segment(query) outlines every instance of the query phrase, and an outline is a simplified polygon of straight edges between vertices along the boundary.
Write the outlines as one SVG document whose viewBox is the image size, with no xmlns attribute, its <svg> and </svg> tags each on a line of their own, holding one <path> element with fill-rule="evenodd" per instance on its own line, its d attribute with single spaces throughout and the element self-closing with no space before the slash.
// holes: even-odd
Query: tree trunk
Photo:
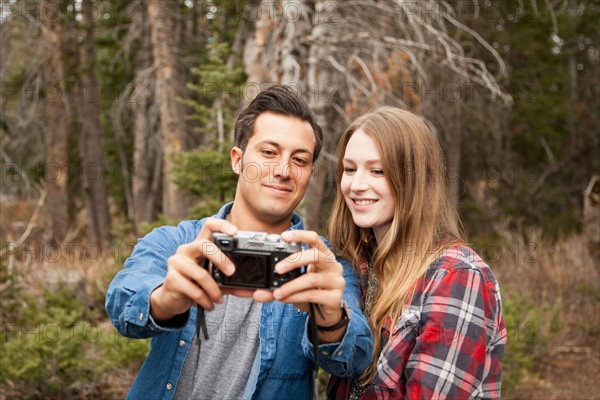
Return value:
<svg viewBox="0 0 600 400">
<path fill-rule="evenodd" d="M 429 97 L 439 97 L 439 90 L 452 76 L 459 76 L 467 82 L 481 85 L 506 103 L 510 103 L 510 96 L 500 90 L 494 77 L 456 40 L 445 33 L 447 20 L 434 0 L 423 1 L 424 8 L 433 12 L 415 16 L 414 5 L 405 2 L 367 2 L 263 0 L 255 27 L 255 36 L 247 41 L 244 61 L 249 83 L 278 82 L 289 85 L 300 91 L 315 110 L 324 132 L 323 155 L 316 165 L 312 182 L 300 210 L 309 229 L 320 230 L 325 224 L 323 205 L 328 204 L 334 189 L 334 151 L 341 133 L 347 124 L 356 117 L 378 106 L 392 105 L 417 111 L 438 120 L 446 116 L 437 117 L 440 111 L 432 107 L 430 115 L 425 112 L 432 103 L 422 100 L 420 88 L 424 88 Z M 462 114 L 465 109 L 459 104 L 451 104 L 451 119 L 458 119 L 449 133 L 451 137 L 451 161 L 457 169 L 461 162 Z M 470 28 L 452 21 L 460 33 L 457 37 L 477 37 Z M 497 52 L 487 45 L 486 49 L 495 59 L 501 76 L 505 66 Z M 450 73 L 443 75 L 439 86 L 427 89 L 424 85 L 439 82 L 433 78 L 442 68 Z M 453 190 L 457 195 L 461 185 L 455 180 Z"/>
<path fill-rule="evenodd" d="M 255 84 L 272 81 L 273 76 L 269 73 L 273 71 L 267 68 L 265 58 L 268 50 L 266 44 L 273 32 L 273 28 L 269 23 L 269 19 L 266 13 L 261 13 L 261 18 L 258 18 L 255 23 L 254 36 L 247 41 L 244 52 L 244 61 L 245 71 L 247 75 L 247 82 Z M 257 93 L 248 93 L 248 96 L 244 96 L 242 100 L 245 106 L 250 102 Z"/>
<path fill-rule="evenodd" d="M 450 187 L 455 198 L 458 199 L 460 195 L 461 185 L 461 178 L 462 144 L 462 117 L 461 102 L 445 102 L 440 105 L 448 110 L 449 117 L 446 122 L 445 129 L 446 155 L 450 181 Z"/>
<path fill-rule="evenodd" d="M 177 69 L 175 61 L 178 57 L 175 51 L 175 44 L 173 38 L 173 26 L 169 11 L 168 3 L 161 0 L 148 0 L 148 17 L 152 47 L 153 60 L 156 67 L 156 99 L 158 103 L 160 118 L 160 127 L 163 140 L 163 213 L 169 219 L 180 219 L 186 216 L 189 208 L 189 196 L 179 189 L 173 180 L 172 171 L 174 164 L 172 156 L 186 149 L 186 141 L 185 112 L 183 106 L 177 100 L 181 95 L 177 90 L 183 86 L 179 81 L 181 75 Z"/>
<path fill-rule="evenodd" d="M 134 152 L 133 157 L 135 178 L 132 183 L 133 201 L 133 217 L 134 231 L 139 232 L 140 225 L 145 222 L 151 222 L 156 216 L 156 206 L 160 188 L 160 184 L 153 183 L 161 178 L 160 167 L 162 163 L 161 142 L 151 110 L 153 105 L 152 96 L 155 91 L 155 76 L 152 66 L 152 58 L 147 13 L 142 9 L 137 22 L 139 25 L 138 29 L 141 45 L 135 56 L 135 63 L 136 67 L 134 80 L 135 92 L 135 100 L 133 104 L 133 110 Z M 156 163 L 160 164 L 157 171 L 154 167 Z"/>
<path fill-rule="evenodd" d="M 337 99 L 331 96 L 331 89 L 340 87 L 336 74 L 332 69 L 327 60 L 330 54 L 327 48 L 322 44 L 321 38 L 328 36 L 328 24 L 318 23 L 313 26 L 310 34 L 312 38 L 308 56 L 308 71 L 307 83 L 309 94 L 308 99 L 311 106 L 317 115 L 317 120 L 323 131 L 323 145 L 320 157 L 316 162 L 314 172 L 307 192 L 304 212 L 307 229 L 322 230 L 326 229 L 327 223 L 327 216 L 323 209 L 323 204 L 329 204 L 327 197 L 335 193 L 335 183 L 336 161 L 332 156 L 336 150 L 338 139 L 344 127 L 339 124 L 339 115 L 335 109 Z M 316 2 L 314 16 L 322 15 L 325 7 L 332 7 L 337 10 L 338 5 L 336 1 Z M 315 21 L 320 22 L 315 16 Z"/>
<path fill-rule="evenodd" d="M 90 239 L 95 242 L 102 248 L 110 241 L 110 220 L 108 208 L 108 195 L 105 181 L 106 171 L 103 152 L 102 128 L 100 122 L 99 99 L 99 87 L 94 69 L 96 60 L 96 56 L 94 40 L 94 11 L 91 0 L 83 0 L 82 4 L 83 20 L 83 42 L 80 49 L 80 86 L 78 91 L 80 109 L 78 114 L 80 123 L 79 148 L 82 166 L 81 181 L 84 203 L 88 214 Z"/>
<path fill-rule="evenodd" d="M 578 137 L 577 126 L 577 104 L 579 101 L 579 97 L 577 62 L 575 56 L 575 49 L 571 48 L 567 50 L 568 52 L 568 66 L 569 88 L 567 123 L 569 134 L 568 149 L 571 154 L 576 151 Z M 575 1 L 571 0 L 568 3 L 568 14 L 571 24 L 577 19 L 577 5 Z"/>
<path fill-rule="evenodd" d="M 326 136 L 330 134 L 326 116 L 326 104 L 319 100 L 319 86 L 323 82 L 319 63 L 323 62 L 326 55 L 315 46 L 306 45 L 303 41 L 307 36 L 322 33 L 323 27 L 313 29 L 312 17 L 314 13 L 306 1 L 290 2 L 285 0 L 276 2 L 264 0 L 260 4 L 261 16 L 256 22 L 254 36 L 246 41 L 244 63 L 249 82 L 257 88 L 264 88 L 263 84 L 277 82 L 288 86 L 303 97 L 316 111 L 319 123 L 323 127 Z M 321 203 L 324 196 L 326 163 L 322 158 L 315 166 L 315 172 L 306 196 L 299 211 L 304 216 L 307 228 L 316 229 L 322 225 L 321 210 Z M 249 102 L 255 93 L 243 100 Z M 274 43 L 281 44 L 274 47 Z"/>
<path fill-rule="evenodd" d="M 46 160 L 47 220 L 49 234 L 51 241 L 57 244 L 62 242 L 66 236 L 69 223 L 67 184 L 68 174 L 68 151 L 67 144 L 68 138 L 67 105 L 68 97 L 65 90 L 65 73 L 62 57 L 62 50 L 63 34 L 61 26 L 61 14 L 58 0 L 45 0 L 43 4 L 42 16 L 46 59 L 44 67 L 44 74 L 46 89 L 46 147 L 47 151 Z"/>
</svg>

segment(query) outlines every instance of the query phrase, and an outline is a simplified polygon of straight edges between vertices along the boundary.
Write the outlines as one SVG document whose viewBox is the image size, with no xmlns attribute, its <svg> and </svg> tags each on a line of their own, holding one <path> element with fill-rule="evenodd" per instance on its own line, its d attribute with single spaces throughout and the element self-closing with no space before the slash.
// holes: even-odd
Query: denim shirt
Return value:
<svg viewBox="0 0 600 400">
<path fill-rule="evenodd" d="M 167 226 L 157 228 L 138 241 L 132 255 L 125 261 L 125 268 L 118 273 L 109 286 L 106 299 L 106 309 L 113 324 L 122 335 L 132 338 L 151 338 L 151 349 L 130 390 L 127 399 L 172 399 L 196 328 L 196 312 L 194 307 L 167 327 L 156 323 L 150 314 L 150 296 L 153 290 L 162 284 L 167 272 L 167 259 L 174 254 L 179 246 L 194 241 L 206 221 L 204 220 L 182 221 L 177 227 Z M 248 381 L 254 388 L 246 387 L 246 392 L 252 393 L 252 399 L 272 399 L 277 398 L 310 399 L 313 358 L 313 347 L 308 338 L 308 316 L 291 305 L 274 301 L 262 304 L 259 335 L 260 341 L 260 366 L 257 379 Z M 345 377 L 360 373 L 370 364 L 373 356 L 373 336 L 361 311 L 361 293 L 359 277 L 347 260 L 337 259 L 343 265 L 346 287 L 343 295 L 350 312 L 350 321 L 341 342 L 319 345 L 319 363 L 322 368 L 333 375 Z M 214 217 L 223 219 L 231 210 L 233 203 L 227 203 Z M 300 217 L 293 213 L 291 229 L 303 229 L 303 223 Z"/>
</svg>

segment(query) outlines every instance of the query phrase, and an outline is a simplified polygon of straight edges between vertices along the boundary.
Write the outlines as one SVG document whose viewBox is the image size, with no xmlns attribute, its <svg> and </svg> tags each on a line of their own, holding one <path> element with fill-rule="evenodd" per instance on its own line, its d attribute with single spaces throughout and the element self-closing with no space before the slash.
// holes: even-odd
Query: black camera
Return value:
<svg viewBox="0 0 600 400">
<path fill-rule="evenodd" d="M 255 289 L 269 289 L 274 290 L 289 281 L 305 273 L 305 266 L 283 274 L 278 274 L 275 270 L 275 265 L 281 260 L 302 250 L 299 244 L 284 242 L 278 234 L 268 234 L 263 232 L 239 231 L 236 235 L 232 236 L 221 233 L 213 233 L 213 242 L 229 257 L 236 267 L 236 271 L 232 276 L 228 276 L 223 273 L 209 260 L 205 261 L 204 266 L 219 285 L 225 287 Z"/>
</svg>

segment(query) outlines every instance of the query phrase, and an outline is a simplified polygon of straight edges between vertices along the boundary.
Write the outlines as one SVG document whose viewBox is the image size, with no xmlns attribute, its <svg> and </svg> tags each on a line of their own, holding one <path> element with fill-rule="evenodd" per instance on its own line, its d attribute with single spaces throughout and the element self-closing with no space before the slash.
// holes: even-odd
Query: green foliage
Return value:
<svg viewBox="0 0 600 400">
<path fill-rule="evenodd" d="M 199 67 L 192 68 L 190 73 L 198 78 L 198 82 L 188 84 L 188 88 L 194 93 L 193 98 L 179 100 L 191 108 L 194 112 L 187 118 L 198 123 L 195 130 L 201 134 L 204 143 L 212 143 L 208 146 L 204 145 L 194 150 L 178 154 L 173 157 L 175 165 L 173 172 L 176 184 L 199 198 L 198 202 L 191 211 L 191 218 L 199 218 L 215 214 L 225 202 L 233 200 L 237 179 L 231 168 L 229 150 L 233 144 L 225 139 L 225 135 L 233 130 L 234 115 L 240 100 L 241 88 L 246 78 L 243 69 L 240 65 L 230 66 L 227 61 L 231 53 L 231 43 L 234 38 L 219 34 L 219 28 L 214 26 Z M 226 2 L 218 9 L 222 11 L 232 6 Z"/>
<path fill-rule="evenodd" d="M 29 295 L 14 294 L 21 304 L 18 315 L 10 320 L 3 318 L 0 342 L 0 387 L 10 388 L 10 392 L 13 397 L 36 399 L 47 398 L 80 398 L 79 390 L 85 390 L 89 393 L 100 393 L 109 386 L 107 375 L 112 374 L 123 374 L 124 370 L 138 369 L 149 349 L 148 341 L 123 339 L 112 329 L 107 332 L 105 328 L 91 324 L 88 312 L 73 290 L 63 287 L 54 293 L 46 290 L 41 300 Z"/>
<path fill-rule="evenodd" d="M 530 296 L 515 294 L 505 292 L 503 299 L 503 315 L 505 319 L 508 337 L 508 342 L 502 362 L 502 370 L 503 374 L 502 385 L 504 396 L 509 397 L 510 390 L 515 388 L 528 376 L 535 370 L 536 363 L 547 348 L 549 344 L 559 333 L 563 328 L 559 320 L 559 310 L 557 305 L 544 305 L 536 304 Z"/>
<path fill-rule="evenodd" d="M 7 261 L 7 257 L 3 256 L 0 259 L 0 320 L 1 328 L 4 329 L 5 322 L 14 321 L 19 312 L 20 306 L 18 299 L 18 295 L 22 289 L 16 274 L 8 270 Z M 7 248 L 9 244 L 8 242 L 0 242 L 0 251 L 6 251 L 10 252 L 12 250 Z"/>
<path fill-rule="evenodd" d="M 191 68 L 191 74 L 199 79 L 197 83 L 188 83 L 188 88 L 194 92 L 195 97 L 191 99 L 182 99 L 181 101 L 192 109 L 193 113 L 187 117 L 191 120 L 199 122 L 195 129 L 204 137 L 210 139 L 216 138 L 215 133 L 220 129 L 224 132 L 229 132 L 233 127 L 234 113 L 240 100 L 241 88 L 245 80 L 245 74 L 241 66 L 228 67 L 227 59 L 231 52 L 230 45 L 226 42 L 220 42 L 216 34 L 207 46 L 203 61 L 200 67 Z M 218 126 L 220 117 L 222 121 L 222 126 Z M 220 111 L 222 116 L 217 116 Z"/>
<path fill-rule="evenodd" d="M 224 142 L 219 150 L 213 150 L 209 148 L 200 148 L 196 150 L 176 155 L 175 160 L 176 166 L 174 170 L 175 179 L 178 186 L 198 196 L 199 200 L 196 206 L 192 211 L 192 215 L 197 216 L 214 215 L 223 203 L 233 200 L 237 180 L 237 176 L 232 170 L 229 154 L 230 144 Z"/>
<path fill-rule="evenodd" d="M 8 380 L 17 381 L 28 387 L 35 393 L 58 395 L 73 382 L 91 379 L 94 368 L 92 360 L 81 357 L 84 342 L 83 327 L 79 323 L 84 313 L 83 306 L 76 301 L 76 296 L 64 290 L 57 293 L 45 292 L 46 305 L 42 305 L 33 297 L 24 298 L 25 303 L 17 320 L 8 330 L 3 331 L 3 336 L 1 341 L 2 349 L 0 356 L 0 381 L 4 383 Z"/>
<path fill-rule="evenodd" d="M 594 111 L 598 106 L 598 79 L 600 68 L 598 24 L 600 8 L 596 2 L 564 2 L 560 4 L 550 2 L 510 0 L 493 0 L 481 5 L 480 14 L 466 13 L 470 18 L 463 21 L 490 43 L 506 63 L 507 73 L 503 88 L 512 95 L 514 102 L 510 110 L 500 110 L 497 118 L 492 110 L 481 112 L 476 101 L 470 106 L 479 111 L 474 120 L 475 124 L 466 123 L 463 144 L 463 156 L 460 180 L 471 183 L 480 179 L 486 182 L 486 196 L 473 199 L 461 198 L 461 205 L 465 210 L 465 219 L 470 230 L 479 234 L 490 234 L 492 224 L 508 216 L 526 226 L 539 226 L 553 238 L 579 230 L 581 217 L 581 193 L 593 173 L 600 168 L 600 114 Z M 477 57 L 485 61 L 489 54 L 483 53 Z"/>
<path fill-rule="evenodd" d="M 113 326 L 108 333 L 103 334 L 99 343 L 99 347 L 101 351 L 102 357 L 99 361 L 98 370 L 105 372 L 118 372 L 123 369 L 131 371 L 137 371 L 146 357 L 150 349 L 150 340 L 131 339 L 121 336 Z"/>
<path fill-rule="evenodd" d="M 130 1 L 117 1 L 115 2 L 101 2 L 93 6 L 94 13 L 99 13 L 97 18 L 93 18 L 96 59 L 94 67 L 97 80 L 97 87 L 88 87 L 84 92 L 84 99 L 97 102 L 100 110 L 100 121 L 103 131 L 103 142 L 105 163 L 104 179 L 111 199 L 117 207 L 118 211 L 125 215 L 126 205 L 125 187 L 136 178 L 132 167 L 133 142 L 131 113 L 127 113 L 138 100 L 140 89 L 133 82 L 136 56 L 141 46 L 138 40 L 132 41 L 129 27 L 132 22 L 140 22 L 143 17 L 141 13 L 143 9 L 141 4 L 136 5 Z M 121 107 L 124 112 L 116 112 Z"/>
</svg>

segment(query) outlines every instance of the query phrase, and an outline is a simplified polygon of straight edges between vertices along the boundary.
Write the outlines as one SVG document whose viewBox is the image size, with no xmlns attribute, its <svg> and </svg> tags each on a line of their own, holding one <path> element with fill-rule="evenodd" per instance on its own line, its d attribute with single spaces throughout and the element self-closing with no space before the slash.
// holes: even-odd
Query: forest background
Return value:
<svg viewBox="0 0 600 400">
<path fill-rule="evenodd" d="M 106 288 L 139 238 L 155 226 L 210 215 L 233 197 L 236 181 L 227 161 L 235 117 L 257 92 L 273 83 L 284 83 L 308 100 L 326 134 L 323 151 L 300 212 L 309 228 L 323 232 L 334 189 L 335 147 L 344 127 L 355 117 L 379 105 L 394 105 L 421 114 L 443 144 L 452 191 L 458 199 L 470 242 L 491 265 L 501 284 L 509 341 L 503 367 L 503 391 L 505 399 L 600 398 L 600 180 L 600 2 L 591 0 L 323 1 L 299 0 L 226 1 L 178 0 L 93 1 L 89 0 L 0 1 L 0 324 L 0 398 L 123 399 L 149 347 L 148 341 L 123 339 L 112 329 L 104 310 Z"/>
</svg>

